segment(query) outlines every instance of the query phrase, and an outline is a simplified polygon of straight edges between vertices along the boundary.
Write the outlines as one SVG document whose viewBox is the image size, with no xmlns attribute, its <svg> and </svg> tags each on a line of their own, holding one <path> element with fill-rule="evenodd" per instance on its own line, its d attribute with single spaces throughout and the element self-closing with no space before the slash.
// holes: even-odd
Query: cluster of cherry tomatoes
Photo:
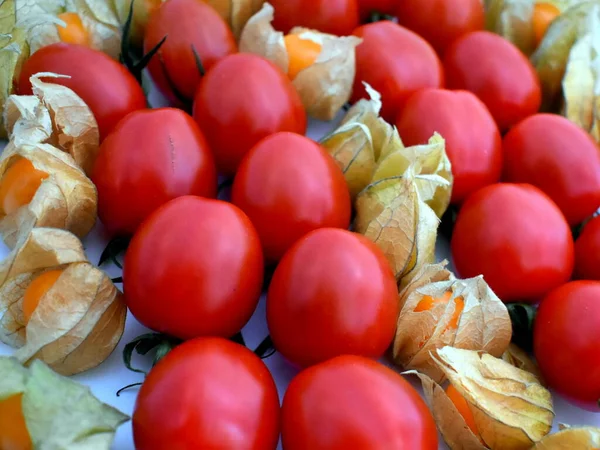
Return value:
<svg viewBox="0 0 600 450">
<path fill-rule="evenodd" d="M 150 372 L 140 391 L 132 421 L 137 449 L 190 448 L 275 449 L 281 432 L 284 449 L 385 448 L 438 449 L 434 420 L 419 396 L 401 376 L 371 359 L 383 356 L 393 339 L 398 311 L 398 287 L 383 253 L 367 239 L 349 231 L 352 207 L 343 173 L 321 146 L 304 136 L 308 124 L 302 103 L 287 75 L 261 56 L 238 53 L 234 35 L 216 11 L 200 0 L 167 0 L 156 10 L 146 28 L 144 47 L 149 52 L 165 39 L 147 68 L 157 87 L 179 108 L 148 109 L 143 89 L 125 67 L 88 47 L 62 43 L 42 48 L 24 63 L 18 85 L 19 93 L 30 93 L 29 76 L 41 71 L 70 75 L 54 81 L 70 87 L 87 103 L 97 119 L 103 141 L 92 177 L 99 194 L 99 215 L 110 236 L 133 236 L 124 261 L 124 290 L 128 307 L 142 325 L 187 342 L 174 349 Z M 435 131 L 444 136 L 455 179 L 452 202 L 459 211 L 452 238 L 452 254 L 459 275 L 469 277 L 481 274 L 504 302 L 541 302 L 535 330 L 535 354 L 549 385 L 588 407 L 600 397 L 600 302 L 600 218 L 590 219 L 600 206 L 600 148 L 584 131 L 559 115 L 539 114 L 542 92 L 535 70 L 525 55 L 502 37 L 485 31 L 482 0 L 270 0 L 275 8 L 274 27 L 285 32 L 298 25 L 334 34 L 360 36 L 353 101 L 365 96 L 363 81 L 382 94 L 382 116 L 397 127 L 405 145 L 425 144 Z M 265 277 L 265 263 L 276 268 L 267 292 L 267 322 L 276 349 L 294 364 L 305 369 L 290 384 L 280 409 L 276 386 L 266 366 L 249 349 L 228 340 L 245 326 L 257 306 Z M 218 174 L 233 178 L 230 203 L 218 199 Z M 389 21 L 363 24 L 373 10 L 399 17 L 399 24 Z M 571 229 L 587 223 L 575 244 Z M 575 275 L 590 281 L 567 282 Z"/>
</svg>

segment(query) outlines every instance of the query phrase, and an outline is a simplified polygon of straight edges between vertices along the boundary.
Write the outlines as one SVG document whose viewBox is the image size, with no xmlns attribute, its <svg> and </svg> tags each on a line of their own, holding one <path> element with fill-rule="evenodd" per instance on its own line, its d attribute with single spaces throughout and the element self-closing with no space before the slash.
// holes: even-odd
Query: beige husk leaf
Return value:
<svg viewBox="0 0 600 450">
<path fill-rule="evenodd" d="M 6 102 L 4 114 L 4 121 L 10 139 L 17 147 L 26 144 L 48 143 L 70 154 L 78 165 L 89 175 L 93 168 L 99 149 L 99 133 L 97 123 L 92 112 L 82 99 L 70 89 L 64 86 L 45 81 L 41 79 L 64 78 L 65 76 L 49 73 L 37 73 L 30 78 L 34 95 L 28 96 L 11 95 Z"/>
<path fill-rule="evenodd" d="M 428 376 L 414 371 L 408 372 L 418 376 L 422 383 L 425 396 L 439 428 L 448 446 L 454 450 L 477 450 L 481 449 L 502 450 L 528 450 L 551 431 L 554 414 L 551 393 L 539 383 L 536 377 L 486 353 L 449 347 L 445 347 L 434 352 L 434 359 L 451 384 L 466 401 L 471 412 L 480 436 L 476 436 L 468 427 L 463 417 L 446 394 L 445 390 Z"/>
<path fill-rule="evenodd" d="M 532 450 L 592 450 L 600 448 L 600 428 L 590 426 L 572 427 L 562 425 L 559 432 L 546 436 L 533 447 Z"/>
<path fill-rule="evenodd" d="M 41 361 L 36 360 L 27 368 L 23 367 L 15 358 L 3 356 L 0 360 L 0 401 L 16 395 L 22 395 L 21 404 L 26 426 L 34 448 L 41 450 L 109 450 L 112 446 L 116 429 L 130 418 L 116 409 L 99 401 L 91 392 L 90 388 L 57 374 Z"/>
<path fill-rule="evenodd" d="M 230 26 L 236 38 L 239 39 L 246 24 L 252 16 L 258 12 L 263 4 L 265 0 L 204 0 L 209 4 L 215 8 L 223 18 Z"/>
<path fill-rule="evenodd" d="M 574 43 L 570 51 L 566 67 L 565 75 L 562 81 L 562 89 L 564 100 L 563 115 L 592 135 L 596 142 L 600 143 L 600 4 L 590 11 L 588 17 L 588 32 Z"/>
<path fill-rule="evenodd" d="M 126 313 L 126 308 L 121 295 L 107 275 L 87 262 L 81 242 L 72 234 L 63 230 L 47 228 L 36 228 L 20 239 L 19 244 L 0 265 L 0 340 L 17 349 L 14 356 L 25 364 L 36 358 L 42 360 L 56 371 L 64 375 L 71 375 L 93 368 L 106 359 L 115 348 L 123 333 Z M 48 270 L 64 270 L 57 281 L 41 298 L 29 321 L 25 324 L 22 306 L 24 293 L 29 285 L 35 278 Z"/>
<path fill-rule="evenodd" d="M 8 169 L 21 158 L 30 161 L 35 168 L 48 174 L 48 178 L 44 179 L 30 202 L 9 215 L 0 215 L 0 234 L 8 246 L 12 248 L 20 235 L 25 234 L 34 227 L 50 227 L 68 230 L 80 237 L 86 236 L 96 223 L 97 211 L 97 193 L 94 185 L 81 170 L 70 156 L 48 144 L 23 145 L 19 147 L 14 146 L 11 141 L 4 150 L 0 159 L 0 185 Z"/>
<path fill-rule="evenodd" d="M 564 77 L 571 50 L 577 40 L 588 33 L 591 22 L 589 18 L 591 12 L 600 5 L 600 0 L 590 0 L 575 4 L 555 19 L 549 27 L 543 40 L 538 48 L 532 56 L 531 60 L 538 74 L 542 87 L 543 99 L 542 110 L 553 111 L 561 97 L 562 82 Z"/>
<path fill-rule="evenodd" d="M 535 1 L 529 0 L 484 0 L 486 12 L 486 29 L 500 35 L 517 46 L 521 51 L 527 55 L 531 54 L 535 49 L 535 37 L 532 22 Z"/>
<path fill-rule="evenodd" d="M 503 360 L 520 369 L 528 372 L 534 375 L 542 385 L 546 386 L 545 382 L 537 365 L 526 352 L 512 342 L 502 356 Z"/>
<path fill-rule="evenodd" d="M 365 83 L 370 100 L 362 99 L 349 110 L 338 129 L 323 139 L 321 143 L 335 159 L 343 171 L 353 199 L 370 184 L 383 179 L 402 175 L 411 168 L 421 199 L 432 208 L 440 218 L 449 206 L 453 183 L 451 165 L 446 153 L 444 138 L 435 132 L 428 144 L 409 147 L 405 147 L 396 129 L 390 125 L 379 116 L 381 105 L 381 98 L 378 92 Z"/>
<path fill-rule="evenodd" d="M 510 318 L 506 307 L 490 288 L 481 276 L 465 280 L 455 279 L 443 264 L 425 265 L 399 294 L 399 302 L 401 306 L 393 348 L 394 362 L 406 369 L 415 369 L 440 383 L 445 375 L 431 355 L 438 348 L 449 346 L 470 350 L 483 351 L 499 357 L 507 350 L 511 339 L 512 329 Z M 452 293 L 446 301 L 435 302 L 430 309 L 416 312 L 421 301 L 445 298 L 446 293 Z"/>
<path fill-rule="evenodd" d="M 424 265 L 433 262 L 435 257 L 435 244 L 439 219 L 431 208 L 420 198 L 415 177 L 410 167 L 403 175 L 379 180 L 371 184 L 360 193 L 355 202 L 356 214 L 354 230 L 372 240 L 383 251 L 391 266 L 398 281 L 402 283 L 406 282 Z"/>
<path fill-rule="evenodd" d="M 332 120 L 351 96 L 355 73 L 355 49 L 363 40 L 354 36 L 339 37 L 303 28 L 296 28 L 291 30 L 291 34 L 295 34 L 304 40 L 311 40 L 321 46 L 321 51 L 314 64 L 299 72 L 297 76 L 292 81 L 301 98 L 309 116 L 321 120 Z M 273 19 L 274 9 L 269 3 L 265 3 L 260 11 L 249 19 L 241 34 L 239 46 L 241 52 L 254 53 L 273 61 L 283 72 L 287 73 L 289 66 L 289 56 L 285 45 L 283 33 L 275 31 L 271 23 Z"/>
</svg>

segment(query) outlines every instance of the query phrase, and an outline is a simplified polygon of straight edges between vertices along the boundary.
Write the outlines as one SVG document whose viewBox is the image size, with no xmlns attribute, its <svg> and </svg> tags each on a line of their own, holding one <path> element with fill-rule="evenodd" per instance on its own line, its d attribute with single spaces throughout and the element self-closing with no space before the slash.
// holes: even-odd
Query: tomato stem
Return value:
<svg viewBox="0 0 600 450">
<path fill-rule="evenodd" d="M 508 304 L 507 307 L 512 323 L 513 329 L 512 341 L 524 350 L 530 352 L 533 350 L 533 327 L 537 311 L 534 306 L 527 304 L 514 303 L 512 304 Z"/>
<path fill-rule="evenodd" d="M 131 240 L 131 237 L 116 237 L 111 240 L 107 245 L 103 251 L 98 262 L 98 266 L 101 266 L 107 262 L 110 261 L 116 266 L 121 269 L 123 269 L 122 263 L 119 261 L 118 256 L 124 253 L 128 247 Z"/>
<path fill-rule="evenodd" d="M 187 113 L 191 114 L 192 110 L 192 101 L 184 96 L 177 88 L 174 83 L 168 72 L 161 54 L 158 55 L 159 58 L 161 70 L 170 89 L 173 94 L 178 102 L 182 105 L 182 109 Z"/>
<path fill-rule="evenodd" d="M 204 76 L 206 72 L 204 66 L 200 57 L 194 45 L 192 43 L 191 48 L 194 55 L 195 61 L 200 77 L 204 77 Z"/>
<path fill-rule="evenodd" d="M 392 21 L 396 18 L 394 16 L 382 13 L 378 11 L 372 11 L 367 21 L 367 23 L 373 23 L 381 21 Z"/>
<path fill-rule="evenodd" d="M 152 350 L 156 350 L 152 362 L 152 368 L 169 352 L 178 345 L 182 343 L 182 340 L 159 333 L 149 333 L 137 337 L 126 345 L 123 350 L 123 361 L 125 365 L 129 370 L 146 375 L 146 371 L 136 368 L 131 365 L 131 360 L 134 350 L 140 355 L 144 356 Z"/>
<path fill-rule="evenodd" d="M 254 351 L 255 354 L 262 359 L 266 359 L 272 356 L 276 351 L 272 340 L 269 334 L 258 346 Z"/>
<path fill-rule="evenodd" d="M 112 278 L 111 281 L 115 284 L 121 283 L 122 285 L 123 281 L 123 278 L 121 277 L 115 277 L 117 278 Z"/>
<path fill-rule="evenodd" d="M 116 392 L 116 396 L 119 397 L 122 392 L 136 386 L 140 386 L 143 384 L 140 382 L 136 383 L 135 383 L 127 385 L 121 388 Z"/>
<path fill-rule="evenodd" d="M 230 340 L 243 346 L 246 347 L 245 339 L 244 338 L 241 332 L 240 332 L 231 337 Z"/>
</svg>

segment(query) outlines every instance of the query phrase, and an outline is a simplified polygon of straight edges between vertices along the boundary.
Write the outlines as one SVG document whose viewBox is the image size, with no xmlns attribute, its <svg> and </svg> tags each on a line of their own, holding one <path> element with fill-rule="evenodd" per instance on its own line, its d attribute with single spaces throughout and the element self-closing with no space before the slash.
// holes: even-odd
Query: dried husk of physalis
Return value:
<svg viewBox="0 0 600 450">
<path fill-rule="evenodd" d="M 14 356 L 25 364 L 37 358 L 42 360 L 54 370 L 64 375 L 71 375 L 93 368 L 105 360 L 115 348 L 123 333 L 126 313 L 126 308 L 121 295 L 107 275 L 87 262 L 81 242 L 72 234 L 63 230 L 44 228 L 36 228 L 20 240 L 19 244 L 0 265 L 0 340 L 17 349 Z M 30 284 L 47 271 L 61 271 L 57 279 L 41 296 L 28 321 L 24 312 L 24 297 Z"/>
<path fill-rule="evenodd" d="M 443 372 L 451 385 L 466 402 L 467 409 L 478 435 L 471 430 L 463 413 L 448 396 L 445 389 L 426 375 L 414 371 L 410 372 L 418 376 L 422 383 L 426 399 L 445 441 L 452 450 L 528 450 L 551 431 L 554 414 L 551 393 L 539 383 L 535 376 L 487 353 L 449 347 L 445 347 L 436 351 L 433 356 L 436 363 Z"/>
<path fill-rule="evenodd" d="M 230 26 L 236 38 L 240 37 L 245 26 L 249 19 L 260 10 L 265 0 L 204 0 L 218 11 L 223 18 Z"/>
<path fill-rule="evenodd" d="M 541 43 L 531 58 L 541 83 L 543 96 L 542 110 L 555 111 L 562 99 L 562 84 L 572 48 L 575 43 L 589 32 L 589 26 L 594 23 L 589 20 L 591 12 L 600 5 L 600 0 L 589 0 L 574 5 L 566 10 L 551 23 Z"/>
<path fill-rule="evenodd" d="M 439 219 L 434 212 L 420 197 L 414 174 L 410 169 L 403 175 L 379 180 L 371 184 L 360 193 L 355 201 L 356 215 L 353 229 L 373 241 L 384 253 L 390 264 L 397 280 L 401 283 L 403 279 L 410 279 L 423 265 L 434 262 L 435 256 L 435 244 Z"/>
<path fill-rule="evenodd" d="M 546 386 L 546 385 L 538 366 L 523 349 L 512 343 L 511 343 L 502 356 L 503 360 L 520 369 L 528 372 L 534 375 L 542 385 Z"/>
<path fill-rule="evenodd" d="M 339 37 L 303 28 L 296 28 L 291 30 L 290 34 L 297 35 L 300 39 L 312 41 L 321 47 L 321 51 L 313 64 L 300 71 L 292 80 L 294 85 L 300 96 L 309 116 L 321 120 L 332 120 L 340 110 L 350 99 L 355 75 L 355 49 L 363 40 L 354 36 Z M 275 10 L 269 3 L 265 3 L 260 11 L 250 18 L 243 29 L 240 39 L 239 47 L 241 52 L 255 53 L 272 61 L 285 73 L 289 72 L 290 57 L 285 43 L 283 33 L 276 31 L 271 24 Z"/>
<path fill-rule="evenodd" d="M 562 90 L 564 99 L 563 110 L 563 115 L 592 135 L 596 142 L 600 143 L 600 5 L 591 10 L 588 16 L 588 32 L 575 42 L 570 51 L 566 67 L 565 75 L 562 81 Z"/>
<path fill-rule="evenodd" d="M 80 237 L 86 236 L 95 224 L 97 216 L 97 192 L 94 185 L 68 154 L 48 144 L 23 145 L 18 148 L 11 143 L 7 145 L 0 159 L 0 188 L 9 179 L 13 179 L 17 176 L 23 176 L 22 160 L 28 161 L 34 169 L 48 175 L 41 182 L 30 202 L 12 211 L 5 211 L 4 207 L 0 208 L 0 234 L 8 246 L 12 248 L 20 235 L 25 234 L 34 227 L 50 227 L 68 230 Z"/>
<path fill-rule="evenodd" d="M 65 76 L 49 73 L 37 73 L 30 78 L 33 92 L 32 96 L 11 95 L 7 100 L 3 117 L 10 139 L 17 147 L 26 144 L 48 143 L 70 154 L 78 165 L 87 175 L 91 174 L 99 149 L 100 143 L 98 125 L 92 112 L 83 100 L 69 88 L 47 81 L 56 78 L 66 78 Z"/>
<path fill-rule="evenodd" d="M 17 446 L 4 449 L 31 448 L 49 450 L 109 450 L 113 442 L 116 429 L 130 418 L 113 407 L 99 401 L 91 392 L 89 388 L 54 372 L 41 361 L 35 361 L 26 369 L 14 358 L 4 356 L 0 358 L 0 410 L 4 401 L 10 401 L 16 397 L 20 402 L 11 404 L 6 410 L 12 414 L 21 414 L 25 422 L 26 432 L 18 436 L 19 442 L 10 442 Z M 13 416 L 12 427 L 20 427 L 19 421 Z"/>
<path fill-rule="evenodd" d="M 571 427 L 561 424 L 559 427 L 560 431 L 545 437 L 534 446 L 531 450 L 594 450 L 600 448 L 600 428 L 591 426 Z"/>
<path fill-rule="evenodd" d="M 424 266 L 400 293 L 399 300 L 401 307 L 393 349 L 394 362 L 406 369 L 413 369 L 425 374 L 440 383 L 444 378 L 444 374 L 431 354 L 437 349 L 447 346 L 486 352 L 498 357 L 502 356 L 510 344 L 512 329 L 510 318 L 506 307 L 490 288 L 481 276 L 464 280 L 457 279 L 441 264 Z"/>
<path fill-rule="evenodd" d="M 532 20 L 535 2 L 531 0 L 484 0 L 486 12 L 486 29 L 500 35 L 517 46 L 521 51 L 527 55 L 531 54 L 535 49 L 535 38 Z"/>
</svg>

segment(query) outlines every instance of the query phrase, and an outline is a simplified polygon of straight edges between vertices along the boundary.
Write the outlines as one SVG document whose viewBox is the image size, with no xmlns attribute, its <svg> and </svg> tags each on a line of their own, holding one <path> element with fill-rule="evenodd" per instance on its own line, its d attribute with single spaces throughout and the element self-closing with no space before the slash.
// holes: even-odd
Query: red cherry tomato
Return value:
<svg viewBox="0 0 600 450">
<path fill-rule="evenodd" d="M 575 244 L 575 276 L 580 279 L 596 280 L 600 281 L 600 217 L 596 217 L 586 224 L 581 234 Z"/>
<path fill-rule="evenodd" d="M 541 104 L 541 86 L 534 68 L 525 55 L 513 44 L 499 35 L 485 31 L 478 31 L 466 35 L 456 41 L 448 48 L 444 58 L 444 66 L 448 88 L 469 90 L 477 95 L 489 109 L 502 132 L 515 124 L 538 111 Z"/>
<path fill-rule="evenodd" d="M 442 64 L 434 50 L 427 42 L 415 33 L 392 22 L 384 21 L 361 26 L 352 33 L 364 40 L 356 49 L 356 74 L 352 102 L 356 101 L 367 96 L 363 82 L 367 83 L 381 94 L 383 105 L 381 114 L 388 122 L 393 122 L 409 96 L 420 89 L 428 87 L 441 87 L 444 83 Z"/>
<path fill-rule="evenodd" d="M 128 72 L 126 68 L 103 53 L 84 46 L 60 43 L 43 47 L 34 53 L 24 64 L 21 71 L 18 84 L 18 94 L 23 95 L 32 95 L 32 88 L 29 80 L 32 75 L 41 72 L 50 72 L 68 76 L 71 78 L 53 78 L 47 81 L 68 87 L 84 100 L 94 115 L 99 127 L 101 139 L 104 139 L 122 118 L 131 112 L 146 108 L 146 100 L 143 90 L 134 77 Z"/>
<path fill-rule="evenodd" d="M 420 396 L 402 376 L 377 362 L 358 356 L 340 356 L 302 371 L 290 384 L 284 397 L 282 409 L 282 435 L 283 447 L 287 450 L 338 450 L 355 449 L 372 450 L 389 449 L 438 450 L 438 438 L 435 422 L 428 408 Z"/>
<path fill-rule="evenodd" d="M 102 144 L 94 168 L 92 179 L 98 190 L 98 216 L 112 235 L 131 235 L 149 214 L 168 201 L 184 195 L 196 195 L 206 197 L 215 197 L 217 188 L 216 170 L 212 154 L 202 134 L 191 117 L 179 109 L 165 108 L 134 112 L 121 121 L 115 130 Z"/>
<path fill-rule="evenodd" d="M 359 25 L 358 0 L 269 0 L 275 10 L 273 25 L 276 29 L 287 34 L 293 28 L 298 26 L 318 30 L 322 32 L 341 36 L 350 35 L 355 28 Z"/>
<path fill-rule="evenodd" d="M 330 227 L 347 229 L 350 223 L 351 207 L 350 195 L 343 173 L 330 155 L 319 145 L 306 137 L 290 133 L 277 133 L 259 142 L 248 154 L 240 166 L 234 181 L 232 192 L 232 202 L 243 210 L 249 217 L 259 233 L 266 258 L 276 262 L 299 238 L 318 228 Z"/>
<path fill-rule="evenodd" d="M 360 17 L 364 21 L 369 19 L 372 14 L 375 13 L 387 15 L 395 15 L 396 0 L 358 0 Z"/>
<path fill-rule="evenodd" d="M 148 373 L 137 398 L 132 420 L 135 446 L 136 450 L 210 449 L 276 450 L 279 434 L 279 399 L 275 383 L 268 369 L 260 359 L 245 347 L 221 338 L 198 338 L 182 344 L 171 351 Z"/>
<path fill-rule="evenodd" d="M 600 395 L 600 281 L 574 281 L 559 287 L 548 294 L 540 304 L 534 324 L 534 353 L 544 378 L 551 387 L 577 405 L 594 412 L 600 412 L 598 402 Z"/>
<path fill-rule="evenodd" d="M 227 175 L 233 175 L 246 153 L 263 138 L 280 131 L 288 131 L 303 135 L 306 131 L 307 124 L 305 111 L 300 98 L 290 80 L 275 65 L 263 58 L 250 54 L 236 54 L 223 59 L 203 78 L 195 97 L 193 116 L 205 134 L 214 153 L 219 171 Z"/>
<path fill-rule="evenodd" d="M 483 3 L 479 0 L 402 0 L 396 2 L 396 14 L 398 15 L 400 24 L 410 29 L 424 38 L 441 54 L 456 40 L 467 33 L 484 29 L 485 15 Z"/>
<path fill-rule="evenodd" d="M 158 11 L 153 14 L 147 25 L 144 41 L 144 51 L 147 52 L 154 48 L 164 37 L 168 36 L 165 42 L 148 66 L 148 70 L 160 90 L 172 100 L 192 99 L 201 78 L 201 74 L 194 53 L 195 48 L 205 70 L 209 70 L 218 60 L 237 51 L 237 45 L 232 32 L 216 10 L 201 0 L 168 0 L 162 4 Z"/>
<path fill-rule="evenodd" d="M 511 129 L 504 139 L 503 146 L 505 163 L 504 170 L 505 181 L 530 183 L 540 188 L 558 205 L 571 225 L 578 225 L 600 208 L 600 149 L 586 132 L 566 118 L 552 114 L 538 114 L 524 120 Z"/>
<path fill-rule="evenodd" d="M 259 238 L 249 219 L 234 205 L 222 201 L 190 196 L 185 196 L 171 201 L 154 212 L 140 227 L 133 238 L 126 254 L 123 277 L 126 302 L 132 314 L 144 325 L 156 331 L 183 339 L 188 339 L 199 336 L 215 336 L 232 337 L 247 323 L 255 309 L 260 296 L 263 279 L 263 256 Z"/>
<path fill-rule="evenodd" d="M 539 300 L 551 290 L 569 280 L 574 266 L 574 246 L 570 228 L 557 206 L 538 188 L 525 184 L 497 184 L 480 189 L 465 202 L 458 215 L 451 242 L 452 254 L 457 271 L 464 278 L 474 277 L 481 274 L 499 297 L 506 302 Z"/>
<path fill-rule="evenodd" d="M 383 355 L 394 336 L 399 309 L 397 297 L 398 291 L 393 273 L 384 255 L 379 248 L 365 237 L 345 230 L 324 228 L 312 232 L 301 239 L 287 252 L 277 267 L 267 294 L 267 322 L 275 347 L 292 362 L 301 366 L 308 366 L 342 354 L 355 354 L 376 358 Z"/>
<path fill-rule="evenodd" d="M 435 131 L 440 133 L 446 141 L 446 148 L 454 176 L 454 184 L 451 201 L 456 204 L 464 201 L 469 195 L 482 187 L 495 183 L 500 179 L 502 168 L 501 136 L 495 123 L 485 106 L 471 93 L 464 91 L 450 91 L 438 89 L 424 89 L 411 96 L 395 123 L 404 143 L 410 145 L 426 144 Z"/>
</svg>

